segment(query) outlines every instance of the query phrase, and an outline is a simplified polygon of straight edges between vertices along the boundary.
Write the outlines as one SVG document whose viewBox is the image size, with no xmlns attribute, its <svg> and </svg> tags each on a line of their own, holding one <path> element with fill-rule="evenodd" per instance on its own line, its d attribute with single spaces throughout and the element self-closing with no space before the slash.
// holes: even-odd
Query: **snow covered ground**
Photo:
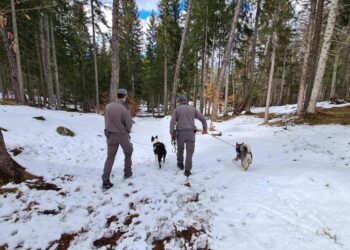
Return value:
<svg viewBox="0 0 350 250">
<path fill-rule="evenodd" d="M 61 187 L 60 191 L 41 191 L 31 190 L 24 184 L 18 185 L 8 184 L 6 188 L 17 187 L 19 191 L 13 194 L 0 195 L 0 246 L 25 249 L 55 249 L 68 236 L 71 249 L 91 249 L 105 245 L 104 249 L 112 248 L 115 242 L 117 249 L 152 249 L 158 240 L 164 239 L 165 249 L 196 249 L 207 246 L 213 249 L 350 249 L 350 127 L 337 125 L 319 126 L 268 127 L 260 125 L 263 120 L 246 115 L 215 125 L 224 135 L 219 138 L 233 144 L 242 141 L 251 145 L 254 157 L 252 167 L 246 172 L 242 171 L 238 162 L 234 162 L 235 152 L 234 148 L 208 135 L 197 135 L 196 149 L 194 160 L 193 175 L 187 180 L 177 168 L 168 133 L 169 116 L 162 119 L 146 118 L 135 118 L 135 125 L 131 136 L 134 143 L 133 176 L 130 180 L 122 180 L 122 154 L 118 152 L 112 179 L 115 186 L 104 193 L 101 189 L 101 175 L 106 153 L 105 139 L 103 135 L 103 117 L 99 115 L 51 111 L 21 106 L 0 106 L 0 126 L 9 132 L 3 132 L 8 149 L 21 147 L 25 150 L 14 158 L 30 171 Z M 151 135 L 157 135 L 167 145 L 168 157 L 164 168 L 159 170 L 155 162 L 150 141 Z M 76 137 L 65 137 L 56 133 L 57 126 L 64 126 L 76 133 Z M 187 233 L 196 228 L 195 237 L 189 238 Z M 34 120 L 33 116 L 44 116 L 45 121 Z M 281 107 L 274 109 L 284 110 L 289 108 Z"/>
<path fill-rule="evenodd" d="M 287 104 L 289 105 L 279 106 L 272 106 L 269 108 L 269 112 L 271 113 L 282 114 L 286 114 L 295 113 L 297 109 L 297 105 L 295 104 Z M 323 102 L 318 102 L 317 104 L 317 108 L 327 108 L 338 107 L 342 107 L 350 105 L 349 103 L 342 104 L 336 105 L 330 104 L 329 102 L 325 101 Z M 255 113 L 265 112 L 265 107 L 256 107 L 251 109 L 252 112 Z"/>
</svg>

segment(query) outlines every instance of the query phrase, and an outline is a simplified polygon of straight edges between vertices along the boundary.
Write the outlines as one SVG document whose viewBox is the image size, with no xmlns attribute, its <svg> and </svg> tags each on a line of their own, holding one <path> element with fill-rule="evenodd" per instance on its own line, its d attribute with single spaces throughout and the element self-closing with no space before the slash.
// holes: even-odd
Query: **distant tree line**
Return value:
<svg viewBox="0 0 350 250">
<path fill-rule="evenodd" d="M 347 0 L 301 0 L 297 1 L 261 0 L 188 0 L 183 2 L 179 0 L 160 0 L 157 8 L 149 17 L 147 30 L 144 35 L 135 0 L 114 0 L 112 5 L 113 17 L 112 27 L 108 27 L 103 11 L 103 0 L 80 1 L 46 0 L 10 0 L 0 2 L 0 91 L 6 99 L 14 99 L 17 103 L 46 106 L 58 109 L 80 107 L 87 111 L 92 111 L 115 98 L 115 91 L 119 86 L 128 89 L 132 100 L 146 104 L 150 112 L 169 112 L 173 109 L 176 95 L 186 95 L 191 102 L 204 113 L 216 120 L 218 112 L 239 114 L 243 110 L 249 111 L 251 106 L 265 106 L 298 103 L 298 114 L 315 112 L 316 101 L 334 99 L 350 99 L 350 6 Z M 110 35 L 102 30 L 100 25 L 105 25 L 112 31 Z M 96 46 L 93 38 L 96 31 Z M 94 17 L 94 25 L 92 30 L 92 17 Z"/>
</svg>

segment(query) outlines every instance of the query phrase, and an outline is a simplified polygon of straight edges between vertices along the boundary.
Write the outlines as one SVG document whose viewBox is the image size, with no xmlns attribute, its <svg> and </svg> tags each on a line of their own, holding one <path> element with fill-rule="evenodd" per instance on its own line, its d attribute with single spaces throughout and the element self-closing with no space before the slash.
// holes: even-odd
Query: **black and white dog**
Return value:
<svg viewBox="0 0 350 250">
<path fill-rule="evenodd" d="M 158 136 L 153 137 L 152 135 L 151 140 L 151 141 L 153 145 L 153 149 L 155 156 L 156 161 L 158 157 L 159 168 L 161 168 L 161 164 L 162 158 L 164 164 L 167 152 L 164 144 L 158 140 Z"/>
<path fill-rule="evenodd" d="M 241 160 L 241 164 L 244 171 L 247 171 L 252 162 L 253 156 L 251 150 L 251 148 L 249 144 L 240 143 L 236 143 L 236 151 L 237 155 L 235 159 L 236 161 Z"/>
</svg>

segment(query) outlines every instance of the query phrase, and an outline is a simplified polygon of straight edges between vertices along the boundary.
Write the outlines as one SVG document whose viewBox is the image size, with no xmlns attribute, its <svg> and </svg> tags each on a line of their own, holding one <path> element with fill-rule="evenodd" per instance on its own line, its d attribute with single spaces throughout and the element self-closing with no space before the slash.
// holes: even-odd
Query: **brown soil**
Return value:
<svg viewBox="0 0 350 250">
<path fill-rule="evenodd" d="M 0 195 L 5 195 L 11 193 L 15 193 L 19 190 L 16 188 L 0 188 Z"/>
<path fill-rule="evenodd" d="M 1 245 L 0 248 L 0 250 L 5 250 L 9 247 L 8 246 L 6 243 L 5 245 Z"/>
<path fill-rule="evenodd" d="M 167 236 L 161 239 L 157 239 L 153 240 L 152 245 L 152 249 L 155 250 L 165 250 L 165 246 L 164 245 L 166 241 L 167 243 L 173 238 L 169 236 Z"/>
<path fill-rule="evenodd" d="M 118 240 L 123 236 L 126 232 L 118 230 L 119 231 L 115 231 L 111 236 L 107 237 L 102 237 L 101 239 L 95 240 L 93 244 L 96 248 L 100 248 L 104 246 L 109 250 L 115 249 L 115 248 L 117 245 Z"/>
<path fill-rule="evenodd" d="M 123 224 L 127 226 L 128 226 L 132 223 L 133 219 L 139 217 L 139 215 L 137 214 L 134 214 L 127 216 Z"/>
<path fill-rule="evenodd" d="M 65 250 L 69 249 L 69 248 L 71 241 L 79 235 L 87 232 L 87 230 L 83 228 L 78 232 L 74 233 L 66 233 L 62 234 L 60 239 L 52 242 L 50 244 L 46 249 L 47 250 L 54 250 L 52 249 L 59 250 Z M 51 248 L 54 246 L 55 246 L 55 248 Z M 58 244 L 57 246 L 55 245 Z"/>
<path fill-rule="evenodd" d="M 185 241 L 183 245 L 183 249 L 187 249 L 187 246 L 191 247 L 188 249 L 193 249 L 193 242 L 191 242 L 193 237 L 197 237 L 201 234 L 205 234 L 207 233 L 203 229 L 199 230 L 195 228 L 192 226 L 186 228 L 186 229 L 180 231 L 178 231 L 175 225 L 175 235 L 169 236 L 167 236 L 161 239 L 157 239 L 153 240 L 152 245 L 152 249 L 155 250 L 164 250 L 165 248 L 164 244 L 172 239 L 182 239 Z M 209 250 L 208 242 L 204 248 L 198 248 L 198 250 Z"/>
<path fill-rule="evenodd" d="M 269 113 L 268 117 L 269 121 L 270 119 L 281 118 L 286 115 L 284 114 L 279 114 L 273 113 Z M 259 112 L 261 113 L 255 113 L 245 114 L 248 115 L 253 115 L 255 117 L 264 119 L 265 113 L 263 112 Z"/>
<path fill-rule="evenodd" d="M 270 122 L 269 125 L 276 126 L 284 126 L 292 124 L 297 125 L 303 124 L 314 125 L 322 125 L 333 124 L 346 125 L 350 125 L 350 106 L 343 107 L 336 107 L 328 109 L 317 109 L 317 114 L 305 114 L 297 117 L 293 114 L 290 115 L 281 120 L 274 122 Z"/>
<path fill-rule="evenodd" d="M 35 201 L 31 201 L 33 202 L 30 202 L 24 210 L 25 211 L 30 212 L 28 211 L 32 211 L 33 207 L 37 205 L 39 205 L 39 203 Z"/>
<path fill-rule="evenodd" d="M 0 101 L 0 105 L 17 105 L 16 101 L 12 99 L 4 99 Z"/>
<path fill-rule="evenodd" d="M 31 189 L 42 190 L 49 190 L 58 191 L 62 189 L 60 188 L 59 188 L 54 184 L 44 182 L 41 178 L 33 183 L 31 183 L 27 182 L 27 186 Z"/>
<path fill-rule="evenodd" d="M 117 216 L 113 215 L 115 216 L 112 216 L 108 218 L 107 219 L 106 226 L 108 229 L 113 222 L 118 222 L 118 220 Z"/>
</svg>

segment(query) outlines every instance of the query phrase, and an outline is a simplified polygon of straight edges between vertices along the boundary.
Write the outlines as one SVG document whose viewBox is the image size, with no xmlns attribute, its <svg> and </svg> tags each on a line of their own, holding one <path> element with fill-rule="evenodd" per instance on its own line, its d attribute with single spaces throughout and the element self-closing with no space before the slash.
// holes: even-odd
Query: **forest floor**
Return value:
<svg viewBox="0 0 350 250">
<path fill-rule="evenodd" d="M 321 107 L 317 108 L 315 115 L 304 114 L 300 116 L 296 116 L 294 112 L 292 113 L 269 113 L 269 119 L 274 119 L 268 124 L 274 126 L 298 125 L 302 124 L 315 125 L 335 124 L 346 125 L 350 125 L 350 105 L 338 105 L 334 107 L 329 108 L 325 107 Z M 260 112 L 251 114 L 259 118 L 264 118 L 264 112 Z"/>
<path fill-rule="evenodd" d="M 106 153 L 105 139 L 103 133 L 104 123 L 102 115 L 53 111 L 23 106 L 12 106 L 0 105 L 0 123 L 8 149 L 17 161 L 34 174 L 43 176 L 48 181 L 60 187 L 59 191 L 32 190 L 24 183 L 19 185 L 9 184 L 0 188 L 0 249 L 115 249 L 304 249 L 350 249 L 350 125 L 329 124 L 317 126 L 287 122 L 281 126 L 264 126 L 260 117 L 244 115 L 214 125 L 222 134 L 221 139 L 232 144 L 239 142 L 250 143 L 253 154 L 253 164 L 247 172 L 242 171 L 239 162 L 235 162 L 235 149 L 209 135 L 197 135 L 192 175 L 188 180 L 177 167 L 168 132 L 170 117 L 159 119 L 149 117 L 136 119 L 131 137 L 134 144 L 133 165 L 133 175 L 132 179 L 122 180 L 123 153 L 118 152 L 113 172 L 114 187 L 107 191 L 101 189 L 101 175 Z M 157 135 L 167 146 L 168 156 L 164 167 L 160 170 L 155 162 L 150 139 L 152 135 Z M 277 115 L 273 122 L 289 119 L 295 111 L 295 104 L 278 107 L 271 107 L 270 111 Z M 72 137 L 58 135 L 56 129 L 60 126 L 67 127 L 76 134 Z M 331 112 L 332 105 L 320 102 L 319 106 L 326 113 Z M 253 113 L 261 113 L 264 109 L 254 108 Z M 343 104 L 346 110 L 350 107 Z"/>
</svg>

